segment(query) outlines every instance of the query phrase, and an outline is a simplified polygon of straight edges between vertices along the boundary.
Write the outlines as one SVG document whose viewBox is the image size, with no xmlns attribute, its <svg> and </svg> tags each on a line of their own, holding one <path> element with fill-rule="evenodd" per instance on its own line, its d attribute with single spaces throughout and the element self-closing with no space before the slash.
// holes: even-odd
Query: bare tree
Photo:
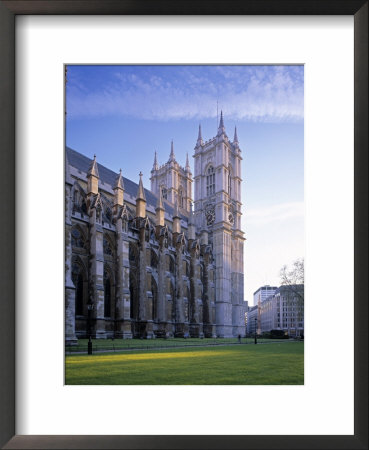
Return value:
<svg viewBox="0 0 369 450">
<path fill-rule="evenodd" d="M 291 268 L 288 268 L 285 264 L 280 271 L 281 284 L 285 286 L 294 294 L 301 300 L 304 301 L 304 258 L 301 258 L 294 261 Z"/>
</svg>

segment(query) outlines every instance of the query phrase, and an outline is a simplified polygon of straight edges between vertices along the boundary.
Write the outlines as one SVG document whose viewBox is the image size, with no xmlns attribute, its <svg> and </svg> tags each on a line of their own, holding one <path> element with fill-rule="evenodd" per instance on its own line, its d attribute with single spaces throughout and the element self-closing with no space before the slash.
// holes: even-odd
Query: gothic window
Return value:
<svg viewBox="0 0 369 450">
<path fill-rule="evenodd" d="M 131 270 L 129 276 L 130 299 L 130 315 L 131 319 L 135 319 L 137 320 L 139 315 L 138 306 L 139 301 L 138 282 L 135 273 Z"/>
<path fill-rule="evenodd" d="M 184 206 L 184 202 L 183 193 L 182 189 L 180 189 L 178 195 L 178 201 L 179 207 L 183 208 Z"/>
<path fill-rule="evenodd" d="M 156 268 L 157 268 L 158 264 L 158 258 L 155 252 L 156 251 L 151 250 L 151 267 Z"/>
<path fill-rule="evenodd" d="M 129 232 L 128 231 L 128 223 L 126 219 L 124 218 L 123 217 L 122 224 L 122 231 L 125 233 Z"/>
<path fill-rule="evenodd" d="M 230 198 L 232 195 L 232 175 L 230 170 L 229 169 L 228 180 L 228 194 Z"/>
<path fill-rule="evenodd" d="M 97 207 L 96 210 L 96 221 L 97 223 L 101 223 L 101 216 L 102 216 L 101 212 L 101 208 L 99 207 Z"/>
<path fill-rule="evenodd" d="M 75 308 L 77 309 L 75 311 L 76 315 L 83 315 L 83 277 L 81 273 L 78 274 L 76 289 L 75 298 L 76 304 Z"/>
<path fill-rule="evenodd" d="M 155 280 L 154 277 L 151 277 L 151 283 L 152 301 L 152 318 L 155 319 L 157 318 L 157 285 Z"/>
<path fill-rule="evenodd" d="M 104 317 L 111 317 L 111 286 L 110 279 L 111 278 L 107 277 L 104 282 Z"/>
<path fill-rule="evenodd" d="M 83 315 L 83 310 L 84 288 L 84 282 L 83 269 L 82 264 L 74 260 L 72 267 L 72 280 L 74 284 L 75 288 L 75 315 Z"/>
<path fill-rule="evenodd" d="M 187 277 L 190 277 L 190 265 L 189 261 L 185 261 L 185 272 Z"/>
<path fill-rule="evenodd" d="M 84 237 L 81 231 L 78 227 L 73 227 L 71 233 L 72 246 L 74 247 L 81 248 L 85 248 L 85 242 Z"/>
<path fill-rule="evenodd" d="M 81 205 L 81 209 L 82 213 L 87 214 L 87 206 L 85 200 L 86 199 L 82 199 Z"/>
<path fill-rule="evenodd" d="M 234 215 L 231 210 L 228 213 L 228 220 L 231 225 L 235 224 L 234 223 Z"/>
<path fill-rule="evenodd" d="M 113 255 L 113 252 L 111 244 L 107 238 L 105 236 L 103 239 L 103 248 L 104 254 L 111 256 Z"/>
<path fill-rule="evenodd" d="M 213 167 L 211 165 L 207 170 L 206 176 L 207 196 L 210 196 L 214 194 L 215 192 L 215 172 Z"/>
<path fill-rule="evenodd" d="M 167 199 L 167 189 L 164 187 L 161 188 L 162 197 L 163 199 Z"/>
<path fill-rule="evenodd" d="M 112 219 L 112 213 L 110 208 L 108 207 L 107 206 L 103 215 L 103 219 L 105 223 L 106 222 L 111 223 Z"/>
<path fill-rule="evenodd" d="M 205 214 L 206 214 L 206 221 L 208 226 L 212 225 L 214 223 L 215 219 L 215 209 L 213 208 L 211 208 L 207 210 Z"/>
<path fill-rule="evenodd" d="M 137 263 L 137 251 L 135 247 L 137 244 L 133 243 L 135 242 L 130 242 L 129 245 L 129 261 L 134 265 L 138 264 Z"/>
<path fill-rule="evenodd" d="M 183 306 L 184 306 L 184 318 L 185 322 L 188 322 L 189 318 L 189 312 L 188 301 L 186 301 Z"/>
<path fill-rule="evenodd" d="M 87 214 L 87 208 L 85 199 L 81 192 L 76 188 L 75 192 L 74 190 L 73 207 L 73 212 L 77 211 L 83 213 Z"/>
</svg>

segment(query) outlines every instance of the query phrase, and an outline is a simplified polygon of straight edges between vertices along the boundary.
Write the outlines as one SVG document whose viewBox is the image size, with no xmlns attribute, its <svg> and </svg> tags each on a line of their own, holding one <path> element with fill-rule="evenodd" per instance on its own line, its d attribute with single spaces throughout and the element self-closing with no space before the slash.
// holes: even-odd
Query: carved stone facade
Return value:
<svg viewBox="0 0 369 450">
<path fill-rule="evenodd" d="M 151 179 L 152 192 L 144 189 L 141 176 L 138 184 L 96 163 L 96 157 L 92 160 L 66 147 L 65 220 L 65 309 L 65 340 L 70 344 L 89 335 L 89 325 L 92 337 L 99 338 L 211 337 L 244 335 L 243 278 L 243 234 L 240 230 L 240 187 L 235 185 L 236 196 L 224 196 L 216 190 L 205 199 L 195 191 L 195 214 L 192 213 L 191 201 L 192 176 L 187 158 L 186 167 L 182 169 L 176 161 L 172 144 L 170 158 L 164 166 L 159 167 L 155 158 Z M 198 141 L 195 150 L 195 174 L 199 173 L 197 156 L 201 152 Z M 214 220 L 207 219 L 209 204 L 214 206 Z M 234 167 L 233 184 L 240 180 L 236 163 Z M 220 164 L 214 165 L 216 186 L 223 181 L 217 180 L 217 174 Z M 223 215 L 232 210 L 234 222 Z"/>
</svg>

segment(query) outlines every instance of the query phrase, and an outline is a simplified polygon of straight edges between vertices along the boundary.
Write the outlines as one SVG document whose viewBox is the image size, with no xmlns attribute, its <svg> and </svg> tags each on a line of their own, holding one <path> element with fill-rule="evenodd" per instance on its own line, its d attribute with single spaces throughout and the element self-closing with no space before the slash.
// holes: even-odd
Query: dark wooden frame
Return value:
<svg viewBox="0 0 369 450">
<path fill-rule="evenodd" d="M 90 449 L 100 448 L 123 449 L 244 449 L 368 449 L 368 0 L 188 0 L 184 1 L 166 0 L 22 0 L 0 1 L 0 187 L 3 209 L 0 215 L 0 423 L 0 444 L 9 449 L 61 448 Z M 138 436 L 15 436 L 15 232 L 15 43 L 15 17 L 19 14 L 196 14 L 214 15 L 227 14 L 248 15 L 259 14 L 298 15 L 302 14 L 323 15 L 354 15 L 355 101 L 354 159 L 355 167 L 354 260 L 355 268 L 354 307 L 355 332 L 354 395 L 355 404 L 354 423 L 354 435 L 346 436 Z"/>
</svg>

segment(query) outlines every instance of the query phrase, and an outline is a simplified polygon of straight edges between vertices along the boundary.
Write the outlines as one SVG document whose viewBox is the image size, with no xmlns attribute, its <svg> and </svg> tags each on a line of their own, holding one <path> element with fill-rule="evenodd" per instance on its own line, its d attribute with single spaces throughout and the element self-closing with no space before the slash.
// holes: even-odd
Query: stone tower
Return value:
<svg viewBox="0 0 369 450">
<path fill-rule="evenodd" d="M 216 137 L 204 142 L 200 126 L 194 154 L 195 164 L 194 219 L 198 234 L 207 231 L 209 243 L 212 243 L 215 265 L 216 333 L 218 337 L 231 337 L 239 334 L 244 335 L 245 329 L 244 317 L 243 272 L 243 250 L 244 234 L 241 230 L 241 153 L 235 128 L 233 143 L 228 137 L 225 130 L 222 111 Z"/>
<path fill-rule="evenodd" d="M 156 152 L 155 151 L 154 163 L 151 172 L 151 191 L 158 196 L 161 194 L 162 198 L 173 204 L 178 201 L 179 210 L 188 214 L 190 210 L 192 199 L 191 193 L 192 191 L 192 176 L 187 155 L 185 167 L 181 167 L 175 158 L 173 141 L 172 140 L 170 155 L 167 163 L 160 166 L 158 165 Z"/>
</svg>

